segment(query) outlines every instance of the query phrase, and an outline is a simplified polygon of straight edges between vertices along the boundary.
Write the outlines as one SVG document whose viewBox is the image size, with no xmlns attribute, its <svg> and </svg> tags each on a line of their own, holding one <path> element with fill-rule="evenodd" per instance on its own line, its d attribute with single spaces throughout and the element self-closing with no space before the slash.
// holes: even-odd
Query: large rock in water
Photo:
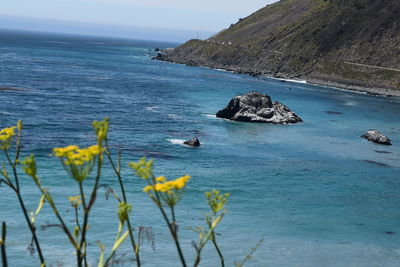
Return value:
<svg viewBox="0 0 400 267">
<path fill-rule="evenodd" d="M 380 132 L 376 130 L 368 130 L 365 134 L 361 136 L 361 137 L 366 139 L 375 143 L 386 145 L 392 145 L 391 142 L 391 140 Z"/>
<path fill-rule="evenodd" d="M 302 119 L 300 118 L 286 106 L 276 101 L 272 102 L 270 96 L 262 94 L 258 92 L 249 92 L 249 93 L 237 96 L 231 99 L 227 107 L 217 112 L 216 117 L 237 121 L 250 122 L 257 122 L 279 124 L 286 124 L 302 122 Z"/>
<path fill-rule="evenodd" d="M 200 142 L 198 138 L 196 137 L 192 138 L 194 139 L 184 141 L 184 144 L 187 145 L 194 147 L 198 147 L 200 146 Z"/>
</svg>

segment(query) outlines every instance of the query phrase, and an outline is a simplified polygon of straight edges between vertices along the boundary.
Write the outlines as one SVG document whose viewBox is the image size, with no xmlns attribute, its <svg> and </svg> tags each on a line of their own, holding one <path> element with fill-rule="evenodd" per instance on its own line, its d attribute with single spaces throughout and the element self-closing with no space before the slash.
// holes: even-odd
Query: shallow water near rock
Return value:
<svg viewBox="0 0 400 267">
<path fill-rule="evenodd" d="M 399 100 L 376 97 L 323 87 L 264 78 L 260 79 L 231 73 L 149 60 L 155 47 L 166 48 L 176 44 L 101 38 L 7 32 L 0 32 L 0 87 L 27 89 L 23 91 L 0 90 L 0 128 L 14 125 L 18 119 L 24 120 L 23 154 L 36 153 L 39 166 L 39 174 L 72 224 L 72 212 L 66 198 L 78 194 L 78 185 L 63 172 L 58 160 L 49 156 L 53 147 L 74 144 L 83 146 L 95 143 L 91 122 L 110 116 L 110 141 L 113 148 L 122 150 L 124 167 L 128 161 L 137 160 L 143 155 L 155 158 L 155 173 L 173 178 L 188 173 L 193 177 L 177 212 L 186 257 L 191 261 L 195 252 L 190 242 L 198 237 L 189 228 L 204 224 L 202 219 L 206 209 L 204 191 L 215 188 L 231 193 L 229 212 L 220 225 L 218 240 L 230 266 L 241 259 L 261 238 L 266 239 L 247 266 L 400 266 L 400 234 L 400 223 L 400 176 L 400 104 Z M 126 167 L 123 171 L 130 201 L 133 205 L 133 221 L 136 226 L 151 226 L 155 236 L 155 250 L 145 241 L 142 248 L 143 266 L 177 266 L 176 252 L 159 213 L 141 189 L 145 184 Z M 260 91 L 288 106 L 305 121 L 301 124 L 291 125 L 252 124 L 219 119 L 214 116 L 233 97 L 250 91 Z M 8 255 L 11 266 L 31 266 L 37 260 L 31 257 L 27 248 L 30 238 L 14 194 L 5 186 L 0 186 L 0 220 L 8 223 Z M 97 239 L 110 248 L 117 230 L 116 201 L 106 200 L 106 185 L 118 189 L 117 179 L 106 169 L 90 226 L 90 260 L 94 265 L 99 255 Z M 54 265 L 74 266 L 75 258 L 66 238 L 57 227 L 38 229 L 47 260 Z M 370 128 L 382 130 L 394 143 L 381 154 L 382 147 L 359 137 Z M 22 176 L 22 187 L 29 209 L 35 210 L 40 196 L 32 181 Z M 205 266 L 218 266 L 215 250 L 207 246 L 203 257 Z M 55 224 L 55 218 L 47 205 L 38 219 L 38 225 Z M 183 141 L 197 136 L 203 145 L 196 149 L 183 146 Z M 131 250 L 127 242 L 121 249 L 120 255 Z M 329 114 L 325 111 L 341 112 L 340 116 Z M 127 261 L 123 266 L 132 266 Z"/>
</svg>

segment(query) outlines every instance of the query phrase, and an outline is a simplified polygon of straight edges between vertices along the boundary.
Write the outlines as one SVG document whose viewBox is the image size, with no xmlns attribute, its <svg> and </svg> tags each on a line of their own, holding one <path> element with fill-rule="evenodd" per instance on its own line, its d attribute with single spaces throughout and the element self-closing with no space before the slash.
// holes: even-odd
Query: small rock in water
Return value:
<svg viewBox="0 0 400 267">
<path fill-rule="evenodd" d="M 286 106 L 276 101 L 272 102 L 270 96 L 262 94 L 258 92 L 249 92 L 249 93 L 232 98 L 225 108 L 217 112 L 216 117 L 223 118 L 235 121 L 250 122 L 258 122 L 278 124 L 286 124 L 302 122 L 302 119 L 300 118 Z"/>
<path fill-rule="evenodd" d="M 378 131 L 376 130 L 368 130 L 365 134 L 361 136 L 361 137 L 366 139 L 375 143 L 386 145 L 392 145 L 390 139 Z"/>
<path fill-rule="evenodd" d="M 200 142 L 198 138 L 196 137 L 194 137 L 194 138 L 190 140 L 184 141 L 184 144 L 194 147 L 198 147 L 200 146 Z"/>
</svg>

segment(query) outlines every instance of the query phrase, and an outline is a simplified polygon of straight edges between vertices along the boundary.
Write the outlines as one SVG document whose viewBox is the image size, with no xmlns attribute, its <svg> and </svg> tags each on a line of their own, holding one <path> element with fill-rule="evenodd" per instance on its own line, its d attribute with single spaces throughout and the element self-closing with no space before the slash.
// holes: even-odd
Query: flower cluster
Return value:
<svg viewBox="0 0 400 267">
<path fill-rule="evenodd" d="M 94 145 L 87 148 L 80 149 L 79 147 L 74 145 L 72 145 L 62 148 L 54 148 L 53 151 L 55 156 L 61 158 L 65 158 L 64 163 L 67 165 L 84 165 L 85 163 L 93 161 L 96 155 L 100 154 L 100 149 L 98 145 Z"/>
<path fill-rule="evenodd" d="M 109 118 L 106 118 L 101 121 L 95 121 L 93 122 L 93 126 L 95 130 L 98 140 L 98 145 L 102 145 L 103 139 L 104 141 L 107 137 L 109 125 Z"/>
<path fill-rule="evenodd" d="M 186 175 L 173 180 L 169 181 L 163 176 L 158 177 L 154 179 L 150 182 L 148 179 L 149 183 L 150 184 L 144 187 L 143 191 L 147 193 L 153 201 L 155 201 L 159 206 L 161 203 L 161 199 L 167 206 L 171 207 L 175 206 L 179 201 L 181 197 L 182 190 L 183 190 L 190 179 L 190 175 Z"/>
<path fill-rule="evenodd" d="M 218 212 L 223 209 L 230 195 L 229 193 L 221 194 L 219 190 L 213 190 L 213 191 L 205 193 L 208 203 L 208 204 L 215 215 Z"/>
<path fill-rule="evenodd" d="M 72 145 L 62 148 L 54 148 L 53 151 L 54 155 L 62 160 L 62 162 L 72 177 L 79 182 L 85 180 L 90 173 L 96 160 L 96 156 L 101 153 L 101 149 L 99 145 L 95 145 L 85 148 L 80 148 L 74 145 Z"/>
<path fill-rule="evenodd" d="M 0 130 L 0 149 L 8 149 L 10 146 L 12 142 L 12 138 L 15 134 L 15 132 L 16 126 L 12 127 L 10 127 Z"/>
<path fill-rule="evenodd" d="M 36 173 L 37 171 L 35 158 L 33 154 L 29 155 L 31 156 L 25 158 L 22 162 L 23 169 L 27 175 L 31 176 L 35 181 L 37 178 Z"/>
<path fill-rule="evenodd" d="M 82 204 L 82 200 L 80 195 L 75 196 L 71 197 L 68 198 L 70 203 L 71 203 L 72 207 L 77 208 Z"/>
<path fill-rule="evenodd" d="M 129 165 L 131 168 L 135 170 L 136 175 L 146 180 L 152 177 L 152 172 L 153 160 L 148 160 L 147 162 L 145 157 L 143 157 L 137 162 L 130 162 Z"/>
<path fill-rule="evenodd" d="M 146 192 L 152 191 L 165 192 L 163 193 L 168 192 L 172 190 L 178 191 L 183 189 L 186 185 L 190 179 L 190 175 L 185 175 L 175 180 L 169 181 L 164 177 L 162 176 L 155 179 L 156 183 L 153 185 L 148 185 L 144 187 L 143 191 Z"/>
</svg>

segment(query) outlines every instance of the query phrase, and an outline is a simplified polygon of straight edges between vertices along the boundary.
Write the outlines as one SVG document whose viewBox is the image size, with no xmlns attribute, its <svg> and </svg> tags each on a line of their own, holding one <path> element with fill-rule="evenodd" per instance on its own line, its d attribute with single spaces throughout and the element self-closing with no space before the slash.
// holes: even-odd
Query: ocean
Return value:
<svg viewBox="0 0 400 267">
<path fill-rule="evenodd" d="M 177 254 L 160 213 L 142 189 L 145 183 L 134 175 L 126 164 L 143 156 L 155 159 L 155 173 L 172 179 L 188 173 L 192 178 L 177 209 L 177 218 L 185 256 L 189 262 L 193 262 L 194 250 L 191 243 L 199 238 L 192 228 L 205 225 L 203 217 L 208 212 L 204 192 L 215 189 L 231 193 L 227 213 L 217 230 L 219 242 L 228 266 L 242 259 L 260 239 L 265 239 L 246 266 L 400 266 L 400 99 L 373 96 L 325 87 L 266 78 L 258 78 L 199 67 L 192 67 L 151 60 L 155 47 L 166 48 L 178 45 L 172 43 L 37 33 L 0 31 L 0 86 L 16 88 L 21 90 L 0 90 L 0 128 L 15 125 L 20 118 L 24 122 L 23 155 L 36 154 L 41 181 L 53 195 L 72 228 L 73 222 L 68 197 L 78 195 L 78 185 L 65 173 L 58 159 L 51 156 L 52 148 L 72 144 L 86 146 L 96 143 L 91 121 L 110 117 L 110 142 L 114 153 L 123 152 L 123 173 L 129 200 L 133 205 L 132 220 L 135 227 L 150 227 L 155 240 L 144 240 L 141 250 L 143 266 L 179 266 Z M 276 125 L 233 122 L 216 118 L 215 113 L 227 105 L 232 96 L 258 90 L 289 107 L 305 121 L 295 125 Z M 101 251 L 95 243 L 100 240 L 110 250 L 117 230 L 117 202 L 106 196 L 107 186 L 119 191 L 117 180 L 106 163 L 99 193 L 90 222 L 88 261 L 95 265 Z M 10 266 L 38 266 L 39 262 L 28 250 L 30 236 L 15 195 L 4 184 L 0 188 L 0 221 L 7 221 L 7 249 Z M 54 266 L 75 266 L 75 257 L 66 237 L 58 227 L 48 227 L 58 222 L 47 204 L 37 220 L 39 238 L 42 244 L 46 260 Z M 30 210 L 35 210 L 40 196 L 32 180 L 21 175 L 23 196 Z M 392 139 L 393 146 L 381 146 L 359 137 L 368 129 L 378 129 Z M 209 245 L 204 251 L 202 266 L 220 266 L 216 252 Z M 121 266 L 132 266 L 129 241 L 120 248 Z M 199 148 L 183 147 L 182 142 L 197 136 L 202 144 Z M 94 181 L 92 176 L 85 183 L 89 185 Z M 4 154 L 0 154 L 0 161 L 4 162 Z"/>
</svg>

